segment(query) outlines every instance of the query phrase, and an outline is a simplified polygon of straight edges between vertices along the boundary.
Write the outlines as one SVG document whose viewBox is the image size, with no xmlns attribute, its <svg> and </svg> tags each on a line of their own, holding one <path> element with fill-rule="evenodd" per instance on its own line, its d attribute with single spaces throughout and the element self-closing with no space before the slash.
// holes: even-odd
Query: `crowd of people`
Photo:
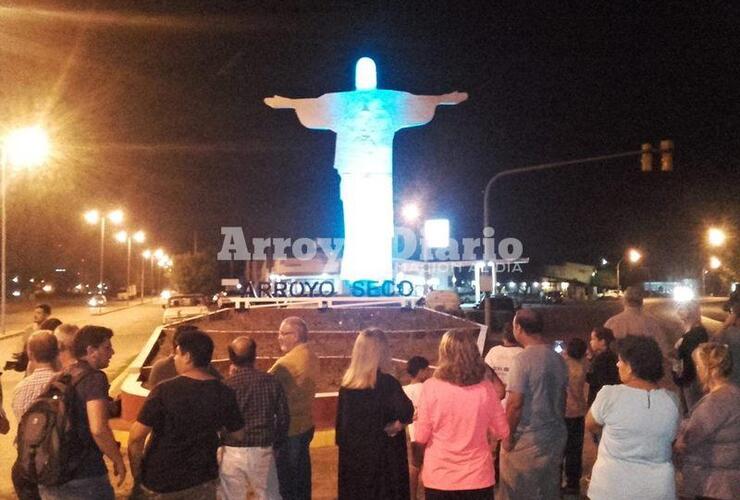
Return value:
<svg viewBox="0 0 740 500">
<path fill-rule="evenodd" d="M 712 337 L 702 325 L 698 304 L 686 304 L 676 311 L 685 331 L 674 345 L 659 323 L 643 310 L 640 290 L 632 287 L 625 292 L 625 310 L 592 330 L 589 339 L 571 338 L 562 354 L 554 350 L 539 311 L 521 308 L 504 331 L 504 342 L 482 356 L 471 334 L 453 329 L 442 336 L 435 365 L 417 355 L 406 362 L 411 383 L 402 387 L 392 368 L 386 333 L 373 327 L 358 333 L 338 394 L 335 437 L 338 450 L 338 495 L 340 499 L 416 499 L 423 488 L 426 499 L 552 499 L 580 493 L 581 483 L 589 484 L 586 493 L 591 500 L 624 498 L 647 499 L 701 498 L 737 499 L 740 494 L 740 392 L 737 367 L 732 362 L 740 357 L 740 304 L 736 304 L 721 332 Z M 288 317 L 281 322 L 276 336 L 282 355 L 266 373 L 255 368 L 258 346 L 253 339 L 241 335 L 228 344 L 229 372 L 223 376 L 211 365 L 214 341 L 193 325 L 181 325 L 173 336 L 173 354 L 156 363 L 146 384 L 150 392 L 128 435 L 128 466 L 134 481 L 132 499 L 245 499 L 250 488 L 259 499 L 311 499 L 310 445 L 314 432 L 312 409 L 320 363 L 311 346 L 308 325 L 299 317 Z M 111 330 L 100 326 L 76 326 L 57 322 L 52 329 L 40 329 L 28 335 L 24 351 L 28 358 L 25 378 L 15 387 L 11 407 L 18 420 L 61 372 L 74 380 L 73 459 L 63 484 L 39 485 L 19 467 L 13 468 L 12 481 L 20 499 L 113 499 L 114 493 L 103 456 L 111 461 L 114 476 L 121 485 L 128 471 L 108 421 L 121 410 L 112 398 L 104 371 L 112 357 Z M 597 458 L 589 477 L 584 478 L 582 461 L 584 438 L 598 444 Z"/>
</svg>

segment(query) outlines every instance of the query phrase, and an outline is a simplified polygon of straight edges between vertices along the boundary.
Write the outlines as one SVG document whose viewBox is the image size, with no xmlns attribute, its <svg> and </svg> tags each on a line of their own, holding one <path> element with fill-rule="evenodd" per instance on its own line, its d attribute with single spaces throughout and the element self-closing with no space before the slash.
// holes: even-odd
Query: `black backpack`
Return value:
<svg viewBox="0 0 740 500">
<path fill-rule="evenodd" d="M 77 384 L 95 370 L 84 369 L 73 372 L 66 371 L 53 378 L 20 419 L 17 440 L 18 456 L 15 467 L 27 481 L 46 486 L 54 486 L 62 484 L 70 480 L 72 474 L 84 457 L 84 450 L 79 450 L 79 440 L 73 424 L 76 417 L 75 388 Z"/>
</svg>

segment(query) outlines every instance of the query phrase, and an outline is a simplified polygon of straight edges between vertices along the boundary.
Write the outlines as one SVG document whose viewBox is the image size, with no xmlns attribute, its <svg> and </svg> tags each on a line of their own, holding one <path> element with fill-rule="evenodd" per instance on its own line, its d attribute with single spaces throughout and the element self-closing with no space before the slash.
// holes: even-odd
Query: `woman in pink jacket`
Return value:
<svg viewBox="0 0 740 500">
<path fill-rule="evenodd" d="M 458 331 L 448 331 L 442 338 L 439 349 L 438 368 L 433 377 L 423 383 L 415 428 L 415 440 L 425 446 L 424 465 L 422 476 L 427 500 L 454 498 L 479 499 L 491 500 L 495 481 L 493 463 L 489 436 L 494 440 L 500 440 L 509 436 L 509 429 L 504 410 L 492 383 L 486 377 L 487 369 L 471 335 Z"/>
</svg>

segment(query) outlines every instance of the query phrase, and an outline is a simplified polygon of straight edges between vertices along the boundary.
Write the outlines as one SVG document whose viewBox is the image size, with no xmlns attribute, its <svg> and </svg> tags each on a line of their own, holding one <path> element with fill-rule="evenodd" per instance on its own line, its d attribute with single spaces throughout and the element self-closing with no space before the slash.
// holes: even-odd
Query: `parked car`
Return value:
<svg viewBox="0 0 740 500">
<path fill-rule="evenodd" d="M 164 310 L 163 319 L 163 323 L 165 324 L 201 315 L 208 313 L 207 301 L 204 295 L 200 294 L 184 294 L 180 295 L 172 295 L 163 306 Z"/>
<path fill-rule="evenodd" d="M 564 300 L 563 292 L 559 291 L 548 291 L 543 294 L 540 301 L 544 304 L 562 304 Z"/>
<path fill-rule="evenodd" d="M 465 318 L 483 324 L 485 323 L 485 300 L 490 301 L 493 314 L 491 330 L 495 332 L 499 332 L 503 330 L 503 326 L 507 323 L 512 321 L 516 312 L 521 307 L 511 297 L 503 296 L 496 296 L 492 297 L 484 297 L 473 309 L 465 310 Z"/>
<path fill-rule="evenodd" d="M 221 291 L 214 295 L 212 300 L 216 305 L 218 309 L 226 308 L 235 306 L 234 297 L 243 297 L 242 291 L 237 290 L 232 290 L 228 291 Z"/>
<path fill-rule="evenodd" d="M 87 302 L 88 306 L 93 307 L 104 307 L 107 303 L 107 299 L 105 295 L 99 294 L 95 294 L 90 297 Z"/>
</svg>

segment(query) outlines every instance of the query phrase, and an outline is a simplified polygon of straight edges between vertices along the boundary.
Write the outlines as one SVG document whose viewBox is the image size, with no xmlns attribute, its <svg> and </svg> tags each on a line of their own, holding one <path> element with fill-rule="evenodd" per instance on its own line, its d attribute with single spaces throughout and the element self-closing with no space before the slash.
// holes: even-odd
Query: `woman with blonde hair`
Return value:
<svg viewBox="0 0 740 500">
<path fill-rule="evenodd" d="M 502 405 L 491 381 L 486 378 L 487 368 L 471 335 L 463 331 L 451 330 L 444 334 L 439 347 L 438 366 L 434 376 L 423 383 L 415 427 L 416 441 L 425 446 L 424 465 L 422 475 L 426 500 L 454 498 L 459 499 L 492 499 L 495 477 L 489 437 L 498 441 L 509 436 L 509 428 Z"/>
<path fill-rule="evenodd" d="M 411 402 L 396 379 L 387 373 L 391 362 L 388 344 L 385 334 L 380 329 L 371 328 L 359 332 L 354 345 L 350 365 L 343 377 L 339 392 L 336 427 L 336 443 L 339 449 L 338 474 L 338 495 L 340 499 L 409 499 L 409 481 L 405 431 L 403 425 L 412 422 L 414 410 Z"/>
<path fill-rule="evenodd" d="M 682 423 L 674 448 L 679 458 L 683 480 L 681 496 L 689 498 L 737 499 L 740 482 L 740 389 L 729 381 L 729 377 L 733 370 L 733 360 L 727 345 L 715 343 L 702 343 L 692 353 L 699 381 L 706 393 L 694 407 L 689 417 Z"/>
</svg>

